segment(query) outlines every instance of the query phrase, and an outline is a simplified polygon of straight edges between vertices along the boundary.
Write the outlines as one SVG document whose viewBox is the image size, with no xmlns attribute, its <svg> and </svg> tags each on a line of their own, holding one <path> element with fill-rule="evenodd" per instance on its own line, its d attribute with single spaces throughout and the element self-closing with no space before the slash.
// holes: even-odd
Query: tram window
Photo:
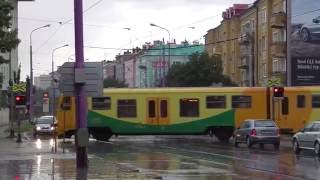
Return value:
<svg viewBox="0 0 320 180">
<path fill-rule="evenodd" d="M 297 95 L 297 107 L 300 108 L 305 108 L 305 96 L 303 95 Z"/>
<path fill-rule="evenodd" d="M 208 109 L 215 108 L 225 108 L 226 106 L 226 97 L 224 96 L 207 96 L 206 99 L 206 105 Z"/>
<path fill-rule="evenodd" d="M 180 99 L 180 116 L 183 117 L 198 117 L 199 115 L 199 99 L 190 99 L 184 98 L 186 99 Z"/>
<path fill-rule="evenodd" d="M 92 109 L 95 110 L 107 110 L 111 109 L 111 98 L 109 97 L 93 97 L 92 100 Z"/>
<path fill-rule="evenodd" d="M 284 97 L 284 99 L 282 101 L 282 114 L 284 115 L 288 115 L 289 111 L 289 101 L 288 97 Z"/>
<path fill-rule="evenodd" d="M 123 118 L 132 118 L 137 116 L 136 109 L 137 108 L 136 105 L 136 100 L 132 99 L 128 99 L 126 100 L 118 100 L 117 105 L 117 111 L 118 117 Z"/>
<path fill-rule="evenodd" d="M 313 95 L 312 98 L 312 108 L 320 108 L 320 95 Z"/>
<path fill-rule="evenodd" d="M 153 100 L 149 101 L 148 103 L 149 117 L 152 118 L 154 118 L 156 116 L 156 112 L 155 101 Z"/>
<path fill-rule="evenodd" d="M 167 100 L 161 100 L 160 103 L 160 112 L 161 118 L 163 118 L 167 117 Z"/>
<path fill-rule="evenodd" d="M 71 97 L 63 97 L 61 107 L 63 110 L 71 110 Z"/>
<path fill-rule="evenodd" d="M 251 98 L 253 97 L 249 96 L 232 96 L 232 108 L 251 108 Z"/>
</svg>

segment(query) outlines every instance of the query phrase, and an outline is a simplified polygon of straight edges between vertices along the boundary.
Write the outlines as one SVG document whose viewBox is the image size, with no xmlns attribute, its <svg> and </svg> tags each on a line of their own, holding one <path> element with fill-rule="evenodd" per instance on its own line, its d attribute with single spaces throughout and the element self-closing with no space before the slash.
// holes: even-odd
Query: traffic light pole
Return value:
<svg viewBox="0 0 320 180">
<path fill-rule="evenodd" d="M 84 84 L 76 84 L 75 90 L 76 92 L 76 123 L 77 127 L 76 138 L 76 160 L 78 168 L 88 168 L 87 146 L 84 142 L 88 139 L 87 120 L 87 104 L 85 94 Z M 84 68 L 84 63 L 83 40 L 83 0 L 74 0 L 74 7 L 75 41 L 75 54 L 76 58 L 75 67 L 75 72 L 79 71 L 81 72 Z"/>
<path fill-rule="evenodd" d="M 10 92 L 11 96 L 10 97 L 10 108 L 9 115 L 10 119 L 9 117 L 10 129 L 10 133 L 9 138 L 14 138 L 14 129 L 13 125 L 14 121 L 14 114 L 13 116 L 14 108 L 14 99 L 13 86 L 12 69 L 12 63 L 11 58 L 12 60 L 11 54 L 11 50 L 9 53 L 9 61 L 10 59 L 9 68 L 9 78 Z"/>
</svg>

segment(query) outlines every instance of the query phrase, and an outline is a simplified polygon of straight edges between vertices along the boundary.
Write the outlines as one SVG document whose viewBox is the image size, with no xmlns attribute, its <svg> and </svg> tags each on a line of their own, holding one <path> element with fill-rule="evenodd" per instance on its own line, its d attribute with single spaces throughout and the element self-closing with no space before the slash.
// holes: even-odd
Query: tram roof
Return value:
<svg viewBox="0 0 320 180">
<path fill-rule="evenodd" d="M 177 87 L 173 88 L 106 88 L 104 89 L 104 93 L 176 93 L 190 93 L 195 92 L 200 93 L 198 92 L 207 93 L 218 92 L 229 93 L 254 92 L 258 92 L 265 91 L 267 87 Z M 320 92 L 320 86 L 306 86 L 302 87 L 285 87 L 285 91 L 287 92 L 294 91 L 313 91 Z"/>
</svg>

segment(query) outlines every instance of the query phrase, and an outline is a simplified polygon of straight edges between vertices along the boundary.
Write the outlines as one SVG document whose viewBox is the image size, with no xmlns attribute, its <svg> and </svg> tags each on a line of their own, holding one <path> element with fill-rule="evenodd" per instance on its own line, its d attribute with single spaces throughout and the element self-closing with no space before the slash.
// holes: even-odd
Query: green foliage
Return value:
<svg viewBox="0 0 320 180">
<path fill-rule="evenodd" d="M 167 80 L 168 86 L 173 87 L 205 87 L 220 83 L 224 86 L 236 86 L 236 84 L 232 82 L 230 78 L 222 74 L 223 70 L 222 66 L 222 62 L 219 56 L 214 56 L 210 57 L 206 52 L 200 54 L 198 53 L 192 54 L 190 57 L 190 61 L 184 64 L 178 63 L 174 64 L 171 66 L 167 76 Z"/>
<path fill-rule="evenodd" d="M 17 47 L 20 41 L 17 37 L 18 33 L 18 29 L 12 29 L 12 25 L 11 21 L 12 17 L 11 12 L 13 9 L 12 5 L 11 5 L 10 1 L 6 0 L 0 0 L 0 47 L 1 53 L 7 53 L 11 51 L 13 49 Z M 5 63 L 7 63 L 11 60 L 6 59 L 1 56 L 0 57 L 0 64 Z"/>
<path fill-rule="evenodd" d="M 126 85 L 125 82 L 121 82 L 115 79 L 112 78 L 108 78 L 103 81 L 104 88 L 112 87 L 117 88 L 127 87 L 127 83 Z"/>
</svg>

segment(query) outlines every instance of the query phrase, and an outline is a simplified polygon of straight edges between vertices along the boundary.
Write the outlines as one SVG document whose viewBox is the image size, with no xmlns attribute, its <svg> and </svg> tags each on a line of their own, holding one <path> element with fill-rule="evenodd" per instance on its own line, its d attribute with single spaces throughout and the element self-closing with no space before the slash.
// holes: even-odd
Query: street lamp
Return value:
<svg viewBox="0 0 320 180">
<path fill-rule="evenodd" d="M 152 23 L 150 23 L 150 27 L 151 26 L 157 27 L 164 30 L 168 32 L 169 37 L 168 46 L 168 71 L 170 67 L 170 35 L 171 37 L 170 32 L 169 30 L 165 28 Z M 160 68 L 162 66 L 161 64 Z M 165 75 L 165 72 L 164 73 Z M 164 87 L 164 84 L 163 85 Z"/>
<path fill-rule="evenodd" d="M 33 29 L 30 33 L 30 84 L 29 101 L 29 118 L 30 122 L 32 121 L 33 117 L 33 71 L 32 54 L 32 36 L 33 32 L 34 32 L 40 29 L 50 27 L 50 24 L 49 24 Z"/>
<path fill-rule="evenodd" d="M 52 82 L 52 95 L 53 93 L 52 98 L 53 96 L 52 101 L 52 106 L 51 108 L 52 112 L 52 116 L 55 117 L 55 95 L 54 80 L 54 54 L 56 50 L 69 46 L 68 44 L 64 44 L 66 45 L 60 46 L 58 47 L 53 49 L 52 54 L 52 70 L 51 74 Z"/>
</svg>

